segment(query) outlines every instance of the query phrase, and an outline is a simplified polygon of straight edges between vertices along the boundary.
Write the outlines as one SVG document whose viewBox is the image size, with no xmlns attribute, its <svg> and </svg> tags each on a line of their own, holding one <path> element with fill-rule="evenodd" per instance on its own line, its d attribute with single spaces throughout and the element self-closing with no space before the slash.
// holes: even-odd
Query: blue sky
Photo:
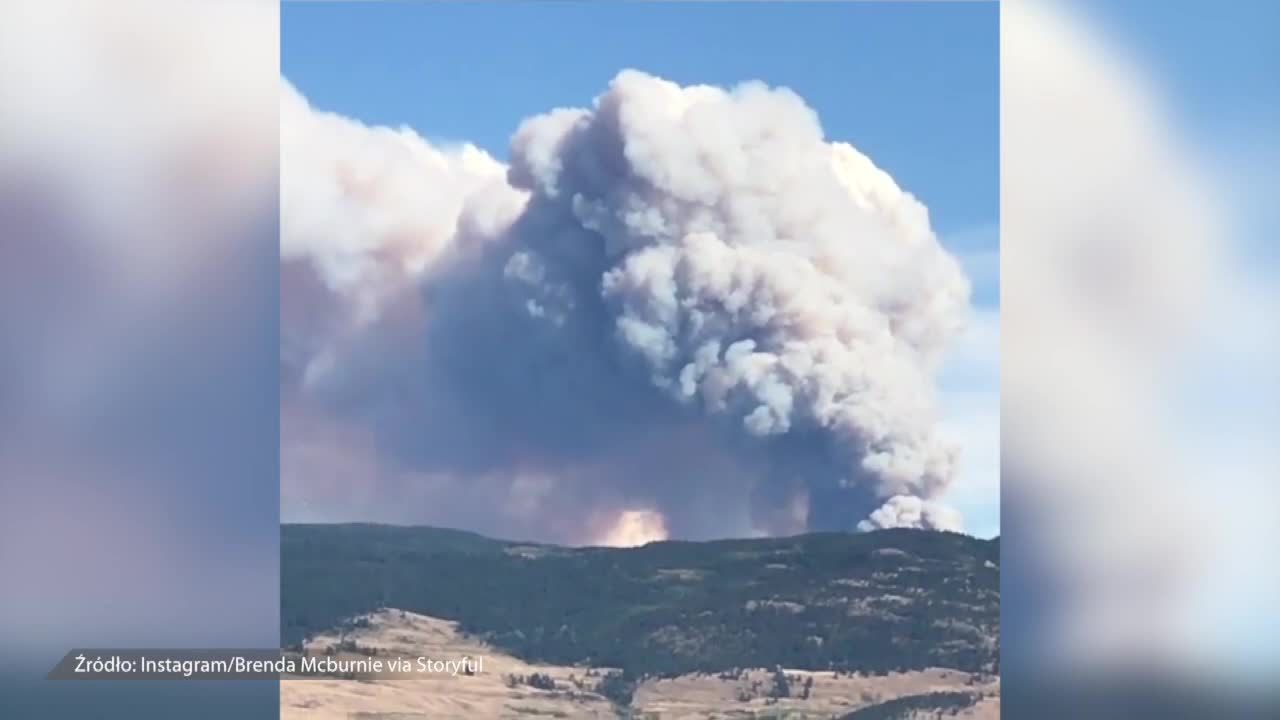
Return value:
<svg viewBox="0 0 1280 720">
<path fill-rule="evenodd" d="M 282 7 L 282 72 L 315 106 L 372 124 L 406 125 L 435 141 L 469 141 L 505 160 L 509 137 L 522 119 L 558 107 L 587 105 L 622 68 L 635 68 L 684 84 L 703 83 L 727 86 L 754 79 L 788 87 L 800 94 L 818 113 L 828 138 L 854 144 L 928 206 L 936 232 L 969 268 L 978 309 L 973 336 L 965 339 L 943 378 L 944 427 L 965 447 L 960 483 L 948 500 L 964 511 L 970 531 L 988 537 L 999 530 L 998 318 L 999 80 L 998 6 L 994 3 L 529 3 L 289 3 Z"/>
<path fill-rule="evenodd" d="M 1280 81 L 1280 44 L 1275 42 L 1276 27 L 1280 27 L 1280 4 L 1270 0 L 1237 0 L 1208 10 L 1208 6 L 1188 0 L 1160 4 L 1160 13 L 1152 13 L 1150 3 L 1114 3 L 1092 0 L 1085 6 L 1096 20 L 1139 61 L 1163 96 L 1178 128 L 1192 142 L 1199 155 L 1198 160 L 1217 173 L 1216 182 L 1230 188 L 1231 211 L 1239 215 L 1235 233 L 1256 270 L 1272 276 L 1280 269 L 1280 244 L 1274 241 L 1274 229 L 1280 219 L 1280 207 L 1274 202 L 1275 168 L 1280 166 Z"/>
<path fill-rule="evenodd" d="M 521 119 L 557 106 L 583 106 L 622 68 L 633 67 L 679 82 L 730 85 L 754 78 L 794 89 L 818 110 L 829 137 L 853 143 L 928 204 L 939 232 L 948 235 L 995 223 L 998 210 L 998 29 L 996 4 L 874 3 L 763 4 L 519 3 L 292 3 L 282 7 L 282 71 L 315 105 L 375 124 L 407 124 L 430 138 L 469 141 L 505 158 L 508 137 Z"/>
</svg>

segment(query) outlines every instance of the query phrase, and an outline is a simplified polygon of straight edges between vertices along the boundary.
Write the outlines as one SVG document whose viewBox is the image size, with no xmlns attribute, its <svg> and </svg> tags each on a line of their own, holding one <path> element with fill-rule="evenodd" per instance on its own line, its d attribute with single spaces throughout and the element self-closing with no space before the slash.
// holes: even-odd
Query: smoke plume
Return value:
<svg viewBox="0 0 1280 720">
<path fill-rule="evenodd" d="M 323 487 L 359 486 L 360 509 L 381 519 L 448 521 L 576 542 L 617 535 L 619 518 L 654 517 L 675 537 L 897 526 L 956 527 L 958 519 L 933 502 L 954 476 L 955 451 L 935 436 L 934 372 L 949 341 L 963 327 L 970 288 L 958 264 L 936 241 L 925 207 L 851 145 L 826 141 L 816 114 L 794 93 L 752 82 L 733 89 L 684 87 L 635 71 L 623 71 L 589 109 L 559 109 L 524 121 L 512 137 L 509 168 L 474 147 L 436 148 L 409 130 L 373 128 L 313 109 L 287 85 L 282 106 L 283 348 L 286 512 L 328 504 Z"/>
<path fill-rule="evenodd" d="M 868 531 L 878 529 L 909 527 L 928 527 L 943 530 L 959 530 L 961 526 L 960 517 L 954 510 L 943 505 L 917 497 L 900 495 L 890 498 L 884 505 L 872 512 L 868 518 L 858 523 L 858 530 Z"/>
</svg>

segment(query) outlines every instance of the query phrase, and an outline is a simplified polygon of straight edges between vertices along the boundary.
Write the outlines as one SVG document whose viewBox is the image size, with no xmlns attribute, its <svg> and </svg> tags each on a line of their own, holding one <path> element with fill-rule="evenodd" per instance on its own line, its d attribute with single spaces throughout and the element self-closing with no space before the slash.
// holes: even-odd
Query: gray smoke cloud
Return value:
<svg viewBox="0 0 1280 720">
<path fill-rule="evenodd" d="M 791 91 L 750 83 L 731 89 L 684 87 L 635 71 L 623 71 L 589 109 L 560 109 L 524 121 L 512 138 L 509 168 L 474 147 L 438 148 L 406 129 L 373 128 L 313 109 L 287 85 L 282 104 L 282 359 L 286 514 L 325 495 L 319 476 L 345 465 L 328 485 L 373 483 L 365 498 L 393 497 L 400 513 L 419 499 L 417 521 L 466 517 L 470 524 L 581 542 L 604 535 L 629 511 L 656 511 L 671 534 L 685 537 L 897 526 L 958 528 L 958 516 L 935 503 L 953 477 L 957 451 L 937 438 L 934 375 L 943 352 L 965 323 L 970 287 L 958 263 L 936 241 L 925 207 L 852 146 L 826 140 L 815 112 Z"/>
</svg>

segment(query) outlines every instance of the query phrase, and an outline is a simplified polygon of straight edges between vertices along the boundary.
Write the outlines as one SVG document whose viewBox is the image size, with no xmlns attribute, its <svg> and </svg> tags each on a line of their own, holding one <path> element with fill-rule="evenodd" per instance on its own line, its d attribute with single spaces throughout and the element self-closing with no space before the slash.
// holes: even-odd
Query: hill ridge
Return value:
<svg viewBox="0 0 1280 720">
<path fill-rule="evenodd" d="M 466 530 L 353 523 L 336 525 L 290 524 L 282 526 L 282 640 L 287 646 L 379 607 L 395 607 L 460 622 L 462 629 L 521 658 L 565 664 L 590 664 L 660 675 L 773 666 L 877 672 L 935 666 L 985 673 L 998 667 L 999 577 L 998 538 L 985 540 L 957 533 L 894 529 L 863 533 L 813 533 L 788 537 L 656 542 L 635 548 L 576 547 L 492 539 Z"/>
</svg>

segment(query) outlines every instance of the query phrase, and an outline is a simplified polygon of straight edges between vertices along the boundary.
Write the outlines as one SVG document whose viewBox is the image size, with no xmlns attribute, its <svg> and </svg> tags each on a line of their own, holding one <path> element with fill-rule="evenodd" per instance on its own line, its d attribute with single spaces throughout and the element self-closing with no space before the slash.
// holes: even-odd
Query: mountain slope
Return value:
<svg viewBox="0 0 1280 720">
<path fill-rule="evenodd" d="M 574 548 L 500 541 L 452 530 L 361 525 L 287 525 L 282 528 L 282 622 L 284 643 L 290 644 L 337 626 L 344 619 L 386 606 L 460 622 L 460 629 L 520 658 L 551 663 L 616 667 L 637 675 L 664 675 L 774 666 L 818 670 L 838 669 L 874 672 L 941 667 L 988 673 L 997 667 L 999 604 L 998 543 L 950 533 L 898 530 L 859 534 L 816 534 L 777 539 L 654 543 L 637 549 Z"/>
<path fill-rule="evenodd" d="M 456 623 L 388 608 L 359 618 L 353 626 L 313 637 L 305 646 L 311 655 L 375 656 L 382 658 L 423 656 L 438 659 L 483 658 L 473 674 L 428 673 L 365 675 L 353 680 L 336 675 L 299 680 L 290 676 L 280 683 L 281 720 L 472 720 L 479 718 L 522 720 L 621 720 L 831 720 L 848 717 L 857 720 L 935 718 L 939 709 L 948 717 L 990 720 L 999 717 L 999 682 L 995 677 L 940 669 L 873 675 L 826 671 L 758 669 L 712 674 L 689 674 L 670 678 L 620 679 L 613 669 L 528 663 L 459 632 Z M 780 676 L 788 691 L 779 692 Z"/>
</svg>

